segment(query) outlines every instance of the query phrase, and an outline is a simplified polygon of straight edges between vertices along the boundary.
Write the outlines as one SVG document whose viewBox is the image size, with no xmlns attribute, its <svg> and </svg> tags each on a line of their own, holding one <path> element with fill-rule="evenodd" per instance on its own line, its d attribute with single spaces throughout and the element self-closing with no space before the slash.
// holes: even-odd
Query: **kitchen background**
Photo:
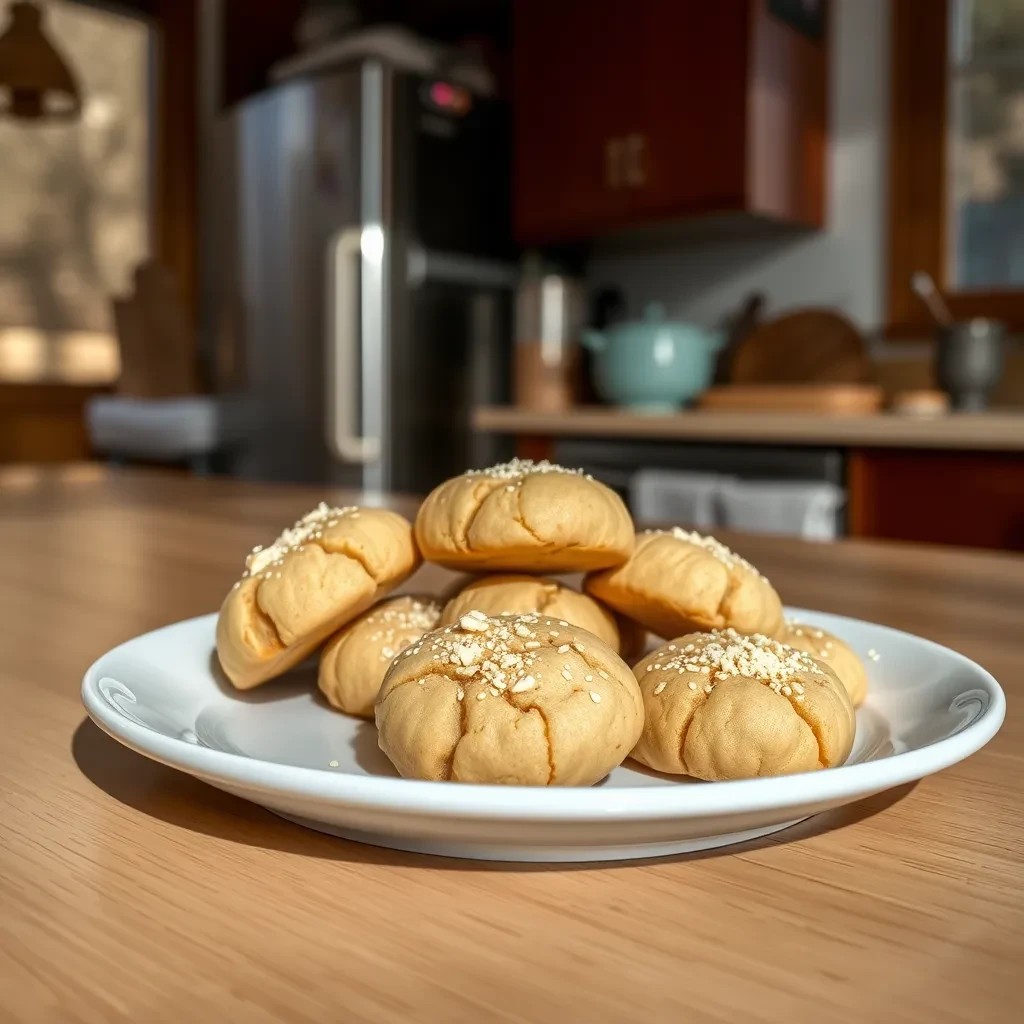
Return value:
<svg viewBox="0 0 1024 1024">
<path fill-rule="evenodd" d="M 0 428 L 0 488 L 35 479 L 46 462 L 73 476 L 101 463 L 140 463 L 184 471 L 422 492 L 444 475 L 516 453 L 584 466 L 623 491 L 640 518 L 825 538 L 853 535 L 1024 550 L 1024 199 L 1024 0 L 561 0 L 320 0 L 136 0 L 114 3 L 0 1 Z"/>
</svg>

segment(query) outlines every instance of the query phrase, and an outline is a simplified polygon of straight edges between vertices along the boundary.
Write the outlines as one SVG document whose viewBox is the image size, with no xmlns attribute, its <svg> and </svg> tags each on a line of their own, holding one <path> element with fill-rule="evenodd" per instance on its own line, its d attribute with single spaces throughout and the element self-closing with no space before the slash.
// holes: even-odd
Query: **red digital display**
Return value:
<svg viewBox="0 0 1024 1024">
<path fill-rule="evenodd" d="M 472 103 L 470 95 L 467 90 L 447 82 L 436 81 L 429 87 L 429 97 L 431 102 L 436 108 L 460 115 L 466 114 Z"/>
</svg>

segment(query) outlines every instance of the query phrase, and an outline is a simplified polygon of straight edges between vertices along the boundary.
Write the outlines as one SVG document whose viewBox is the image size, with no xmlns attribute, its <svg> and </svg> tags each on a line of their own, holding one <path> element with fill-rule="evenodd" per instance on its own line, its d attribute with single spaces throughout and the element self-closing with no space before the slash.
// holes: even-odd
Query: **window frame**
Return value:
<svg viewBox="0 0 1024 1024">
<path fill-rule="evenodd" d="M 932 275 L 956 318 L 991 317 L 1004 320 L 1012 331 L 1024 331 L 1024 286 L 1019 290 L 954 291 L 949 286 L 947 247 L 949 224 L 947 196 L 949 89 L 948 77 L 950 0 L 894 0 L 891 6 L 891 97 L 889 163 L 890 190 L 888 212 L 889 260 L 887 278 L 887 336 L 916 337 L 932 332 L 933 322 L 910 286 L 912 273 L 923 269 Z"/>
</svg>

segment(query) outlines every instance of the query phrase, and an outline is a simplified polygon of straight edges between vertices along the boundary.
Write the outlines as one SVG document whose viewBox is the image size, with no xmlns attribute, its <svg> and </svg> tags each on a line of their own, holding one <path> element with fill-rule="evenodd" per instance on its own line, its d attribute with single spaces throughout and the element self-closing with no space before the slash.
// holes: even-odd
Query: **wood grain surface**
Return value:
<svg viewBox="0 0 1024 1024">
<path fill-rule="evenodd" d="M 251 545 L 265 541 L 320 497 L 350 498 L 336 493 L 74 467 L 61 470 L 13 469 L 0 474 L 0 708 L 0 1021 L 294 1021 L 453 1022 L 850 1021 L 1005 1022 L 1024 1020 L 1024 699 L 1024 558 L 865 541 L 821 545 L 737 537 L 736 546 L 766 571 L 787 601 L 905 628 L 955 647 L 992 670 L 1009 693 L 1004 729 L 984 751 L 942 774 L 813 820 L 762 841 L 709 854 L 619 865 L 553 868 L 460 862 L 370 848 L 310 832 L 117 746 L 86 719 L 78 698 L 82 672 L 102 652 L 144 630 L 215 609 Z M 446 574 L 428 568 L 409 587 L 438 586 Z"/>
</svg>

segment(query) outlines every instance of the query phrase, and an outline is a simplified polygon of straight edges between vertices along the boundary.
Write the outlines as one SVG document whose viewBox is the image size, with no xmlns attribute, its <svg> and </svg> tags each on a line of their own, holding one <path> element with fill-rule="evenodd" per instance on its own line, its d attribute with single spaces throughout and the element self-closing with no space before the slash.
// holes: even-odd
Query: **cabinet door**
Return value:
<svg viewBox="0 0 1024 1024">
<path fill-rule="evenodd" d="M 639 3 L 630 4 L 632 44 L 643 57 L 636 69 L 628 115 L 626 173 L 630 188 L 632 218 L 639 222 L 685 215 L 694 212 L 740 209 L 745 193 L 744 144 L 749 49 L 750 5 L 736 0 L 725 3 Z"/>
<path fill-rule="evenodd" d="M 633 5 L 619 0 L 517 0 L 514 6 L 515 223 L 518 240 L 524 244 L 578 239 L 627 221 L 632 197 L 625 181 L 624 144 L 634 103 L 637 69 L 642 60 L 634 30 Z"/>
<path fill-rule="evenodd" d="M 1016 452 L 871 450 L 852 451 L 848 457 L 849 527 L 852 536 L 969 546 L 1024 551 L 1024 462 Z"/>
</svg>

